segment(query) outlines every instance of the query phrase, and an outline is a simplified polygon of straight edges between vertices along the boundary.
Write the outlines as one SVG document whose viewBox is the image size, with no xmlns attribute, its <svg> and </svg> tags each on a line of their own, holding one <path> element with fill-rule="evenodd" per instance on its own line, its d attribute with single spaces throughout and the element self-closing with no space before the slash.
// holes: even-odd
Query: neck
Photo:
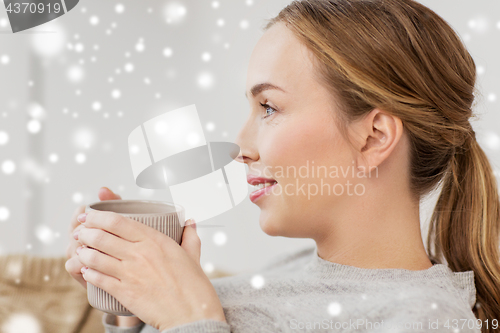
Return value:
<svg viewBox="0 0 500 333">
<path fill-rule="evenodd" d="M 380 193 L 380 188 L 377 193 L 367 193 L 363 196 L 355 198 L 351 197 L 348 203 L 343 202 L 340 209 L 331 213 L 336 220 L 327 224 L 318 237 L 313 237 L 317 244 L 318 254 L 322 259 L 341 264 L 364 268 L 378 269 L 391 268 L 399 268 L 411 270 L 423 270 L 432 267 L 423 243 L 420 229 L 419 202 L 400 195 L 395 195 L 396 191 L 387 191 L 388 193 Z"/>
</svg>

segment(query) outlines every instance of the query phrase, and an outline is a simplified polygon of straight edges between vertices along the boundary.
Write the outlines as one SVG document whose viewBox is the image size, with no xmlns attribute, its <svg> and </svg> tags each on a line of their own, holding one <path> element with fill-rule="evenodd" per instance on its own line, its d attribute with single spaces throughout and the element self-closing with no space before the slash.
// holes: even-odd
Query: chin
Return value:
<svg viewBox="0 0 500 333">
<path fill-rule="evenodd" d="M 272 236 L 281 236 L 281 234 L 280 229 L 276 220 L 269 217 L 265 216 L 261 213 L 260 217 L 259 222 L 261 228 L 267 235 Z"/>
</svg>

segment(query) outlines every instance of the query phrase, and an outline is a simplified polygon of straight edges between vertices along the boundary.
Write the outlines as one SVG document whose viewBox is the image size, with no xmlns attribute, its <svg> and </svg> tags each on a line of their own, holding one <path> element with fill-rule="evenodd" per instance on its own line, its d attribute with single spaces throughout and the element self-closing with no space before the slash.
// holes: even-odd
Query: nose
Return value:
<svg viewBox="0 0 500 333">
<path fill-rule="evenodd" d="M 236 160 L 241 163 L 246 163 L 248 164 L 252 161 L 257 161 L 259 158 L 257 147 L 257 138 L 258 130 L 253 121 L 253 117 L 250 115 L 246 122 L 240 130 L 235 141 L 235 142 L 240 148 L 240 152 Z"/>
</svg>

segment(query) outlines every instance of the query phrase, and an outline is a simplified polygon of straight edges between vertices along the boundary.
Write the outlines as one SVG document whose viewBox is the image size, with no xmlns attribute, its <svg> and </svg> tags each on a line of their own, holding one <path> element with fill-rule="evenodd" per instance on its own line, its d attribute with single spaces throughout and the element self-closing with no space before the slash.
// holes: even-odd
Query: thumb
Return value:
<svg viewBox="0 0 500 333">
<path fill-rule="evenodd" d="M 194 219 L 189 219 L 186 223 L 183 232 L 181 243 L 180 245 L 194 261 L 198 264 L 200 264 L 201 246 L 201 241 L 197 233 L 196 228 L 196 224 Z"/>
<path fill-rule="evenodd" d="M 102 187 L 99 189 L 98 196 L 101 201 L 110 200 L 117 200 L 122 199 L 120 195 L 116 194 L 106 187 Z"/>
</svg>

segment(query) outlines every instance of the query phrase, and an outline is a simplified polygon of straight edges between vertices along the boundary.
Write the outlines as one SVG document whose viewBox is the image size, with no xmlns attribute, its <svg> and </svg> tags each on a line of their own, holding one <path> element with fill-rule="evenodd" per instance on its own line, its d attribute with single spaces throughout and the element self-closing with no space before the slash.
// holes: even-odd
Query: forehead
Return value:
<svg viewBox="0 0 500 333">
<path fill-rule="evenodd" d="M 265 32 L 257 43 L 252 53 L 249 64 L 247 76 L 247 92 L 256 84 L 267 82 L 281 87 L 286 91 L 293 91 L 300 88 L 305 85 L 312 83 L 312 73 L 313 67 L 311 59 L 312 55 L 311 51 L 295 37 L 292 31 L 287 28 L 284 23 L 277 23 Z"/>
</svg>

